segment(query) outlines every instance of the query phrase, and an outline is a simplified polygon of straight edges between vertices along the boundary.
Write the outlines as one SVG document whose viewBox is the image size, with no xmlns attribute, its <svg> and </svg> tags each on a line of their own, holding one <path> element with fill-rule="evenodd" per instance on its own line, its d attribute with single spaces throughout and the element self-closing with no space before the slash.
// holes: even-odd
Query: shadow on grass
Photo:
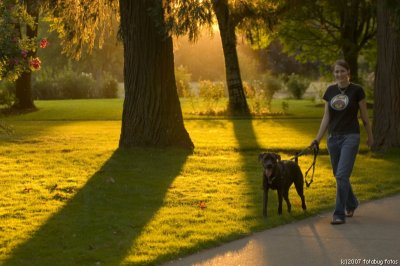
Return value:
<svg viewBox="0 0 400 266">
<path fill-rule="evenodd" d="M 143 229 L 162 205 L 164 197 L 170 185 L 179 173 L 189 155 L 187 151 L 172 149 L 159 150 L 155 149 L 136 149 L 128 151 L 117 150 L 96 174 L 91 177 L 86 184 L 73 198 L 66 202 L 65 206 L 51 217 L 25 242 L 16 247 L 8 259 L 3 262 L 4 266 L 19 265 L 117 265 L 121 264 L 132 245 Z"/>
<path fill-rule="evenodd" d="M 262 150 L 261 146 L 257 140 L 257 137 L 255 133 L 251 119 L 245 119 L 237 120 L 233 119 L 232 122 L 235 136 L 239 145 L 238 150 L 241 156 L 242 160 L 242 168 L 244 172 L 245 170 L 248 190 L 246 193 L 251 202 L 252 209 L 254 210 L 253 217 L 247 217 L 254 220 L 254 217 L 260 217 L 261 213 L 262 185 L 261 171 L 261 167 L 258 161 L 258 155 Z"/>
<path fill-rule="evenodd" d="M 254 211 L 250 219 L 254 219 L 259 220 L 252 229 L 256 231 L 270 228 L 293 221 L 297 216 L 304 217 L 305 212 L 301 212 L 297 215 L 287 215 L 286 212 L 282 215 L 277 215 L 277 195 L 276 191 L 271 191 L 269 194 L 269 216 L 267 219 L 262 216 L 262 202 L 263 198 L 262 179 L 262 168 L 261 164 L 258 160 L 258 157 L 261 152 L 276 152 L 281 154 L 285 154 L 285 158 L 289 154 L 295 155 L 299 150 L 287 147 L 282 136 L 282 147 L 271 149 L 262 146 L 257 138 L 253 125 L 253 122 L 250 118 L 245 120 L 232 120 L 234 127 L 234 133 L 239 145 L 238 151 L 241 155 L 242 159 L 242 167 L 246 174 L 246 178 L 248 190 L 247 195 L 250 201 L 251 206 Z M 322 151 L 321 153 L 326 153 L 326 151 Z M 298 208 L 297 204 L 294 208 Z"/>
</svg>

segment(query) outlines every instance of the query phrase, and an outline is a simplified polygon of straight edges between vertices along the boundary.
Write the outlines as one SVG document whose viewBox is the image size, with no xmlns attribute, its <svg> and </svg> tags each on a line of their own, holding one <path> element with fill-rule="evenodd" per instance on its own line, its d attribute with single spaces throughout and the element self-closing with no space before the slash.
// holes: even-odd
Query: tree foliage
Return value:
<svg viewBox="0 0 400 266">
<path fill-rule="evenodd" d="M 374 38 L 376 31 L 376 0 L 343 0 L 339 1 L 331 0 L 320 0 L 314 1 L 308 0 L 304 0 L 302 5 L 287 12 L 277 29 L 278 35 L 284 44 L 285 50 L 291 54 L 295 55 L 297 59 L 304 62 L 313 61 L 319 61 L 329 65 L 338 58 L 343 58 L 349 63 L 353 78 L 358 80 L 358 69 L 357 60 L 360 53 L 370 42 Z"/>
<path fill-rule="evenodd" d="M 187 35 L 190 41 L 196 41 L 201 32 L 204 27 L 211 27 L 213 20 L 212 7 L 210 1 L 189 0 L 176 0 L 174 1 L 168 1 L 164 7 L 165 19 L 165 24 L 167 32 L 176 36 Z"/>
<path fill-rule="evenodd" d="M 26 6 L 19 1 L 13 0 L 5 0 L 0 2 L 0 79 L 16 80 L 23 72 L 31 71 L 40 68 L 40 60 L 34 56 L 39 45 L 36 38 L 23 33 L 21 29 L 24 28 L 34 28 L 36 27 L 34 19 L 28 12 Z"/>
<path fill-rule="evenodd" d="M 79 59 L 83 52 L 89 52 L 97 45 L 101 47 L 111 31 L 115 28 L 112 24 L 114 20 L 118 22 L 118 1 L 114 0 L 100 0 L 86 1 L 64 0 L 50 0 L 46 6 L 48 11 L 47 21 L 51 24 L 50 30 L 57 32 L 63 48 L 63 52 L 72 58 Z"/>
<path fill-rule="evenodd" d="M 224 54 L 226 78 L 229 98 L 227 112 L 232 115 L 249 115 L 249 111 L 244 92 L 236 48 L 237 43 L 236 36 L 236 32 L 240 25 L 247 20 L 261 18 L 265 20 L 269 19 L 269 12 L 275 8 L 274 1 L 265 1 L 261 0 L 253 1 L 207 0 L 203 1 L 195 0 L 181 0 L 179 1 L 171 1 L 169 5 L 165 8 L 168 27 L 176 34 L 188 34 L 190 40 L 196 40 L 202 25 L 211 26 L 216 21 L 218 25 Z"/>
</svg>

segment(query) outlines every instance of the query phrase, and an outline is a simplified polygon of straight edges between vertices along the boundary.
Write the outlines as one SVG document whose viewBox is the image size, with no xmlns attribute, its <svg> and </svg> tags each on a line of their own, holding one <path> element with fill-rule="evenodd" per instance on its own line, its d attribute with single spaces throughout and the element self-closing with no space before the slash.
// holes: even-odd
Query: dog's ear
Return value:
<svg viewBox="0 0 400 266">
<path fill-rule="evenodd" d="M 260 153 L 258 157 L 259 162 L 260 162 L 264 159 L 265 155 L 265 153 Z"/>
<path fill-rule="evenodd" d="M 279 154 L 275 153 L 274 154 L 274 155 L 277 161 L 281 161 L 281 156 Z"/>
</svg>

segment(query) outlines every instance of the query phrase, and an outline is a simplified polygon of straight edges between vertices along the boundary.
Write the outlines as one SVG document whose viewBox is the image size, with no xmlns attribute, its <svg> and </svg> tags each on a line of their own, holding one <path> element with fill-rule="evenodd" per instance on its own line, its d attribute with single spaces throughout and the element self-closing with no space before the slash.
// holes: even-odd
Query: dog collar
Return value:
<svg viewBox="0 0 400 266">
<path fill-rule="evenodd" d="M 276 176 L 271 177 L 273 178 L 268 178 L 268 183 L 271 184 L 272 184 L 272 183 L 276 178 Z"/>
</svg>

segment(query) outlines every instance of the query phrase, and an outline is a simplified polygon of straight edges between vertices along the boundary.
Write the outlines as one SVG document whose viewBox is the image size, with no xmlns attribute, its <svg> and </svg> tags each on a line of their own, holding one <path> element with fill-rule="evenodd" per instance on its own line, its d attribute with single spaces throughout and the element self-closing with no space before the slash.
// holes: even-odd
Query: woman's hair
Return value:
<svg viewBox="0 0 400 266">
<path fill-rule="evenodd" d="M 333 68 L 337 65 L 342 67 L 349 71 L 350 71 L 350 69 L 349 65 L 345 60 L 341 59 L 338 60 L 334 63 Z"/>
</svg>

